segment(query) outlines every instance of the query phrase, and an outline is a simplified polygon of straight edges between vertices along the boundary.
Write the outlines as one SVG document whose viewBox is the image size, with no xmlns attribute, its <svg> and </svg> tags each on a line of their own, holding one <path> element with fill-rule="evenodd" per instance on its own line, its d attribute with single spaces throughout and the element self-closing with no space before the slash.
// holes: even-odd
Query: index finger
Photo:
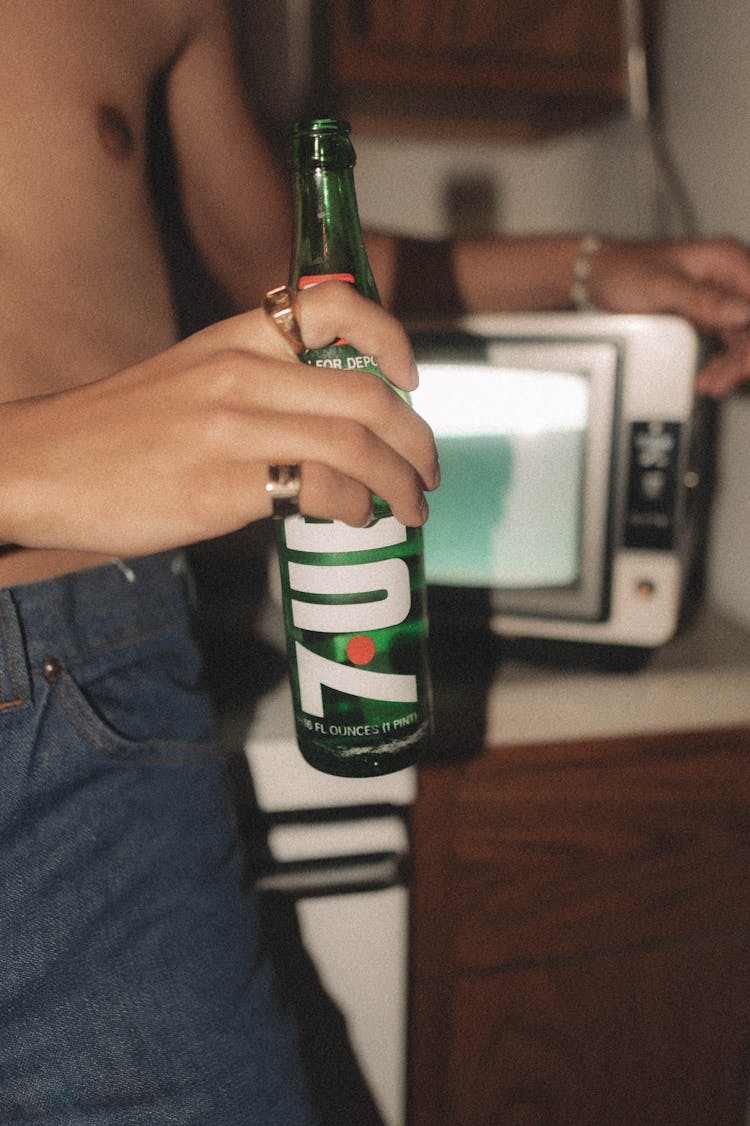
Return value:
<svg viewBox="0 0 750 1126">
<path fill-rule="evenodd" d="M 362 296 L 348 283 L 335 280 L 330 280 L 305 290 L 297 296 L 298 317 L 305 345 L 310 349 L 322 348 L 341 338 L 364 355 L 371 355 L 382 373 L 391 383 L 405 391 L 414 391 L 418 385 L 418 371 L 408 336 L 399 322 L 375 302 Z"/>
</svg>

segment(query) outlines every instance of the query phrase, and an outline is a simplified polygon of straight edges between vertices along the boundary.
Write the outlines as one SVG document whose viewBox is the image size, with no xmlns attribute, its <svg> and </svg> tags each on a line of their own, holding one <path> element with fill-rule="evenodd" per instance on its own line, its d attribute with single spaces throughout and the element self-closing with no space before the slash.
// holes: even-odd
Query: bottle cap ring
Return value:
<svg viewBox="0 0 750 1126">
<path fill-rule="evenodd" d="M 265 488 L 267 493 L 271 496 L 273 517 L 277 519 L 283 519 L 289 516 L 299 514 L 298 501 L 301 484 L 299 465 L 272 465 L 268 466 L 268 474 Z"/>
<path fill-rule="evenodd" d="M 288 286 L 284 285 L 274 288 L 266 293 L 263 300 L 263 309 L 284 339 L 287 345 L 295 356 L 299 356 L 305 349 L 297 316 L 297 294 Z"/>
</svg>

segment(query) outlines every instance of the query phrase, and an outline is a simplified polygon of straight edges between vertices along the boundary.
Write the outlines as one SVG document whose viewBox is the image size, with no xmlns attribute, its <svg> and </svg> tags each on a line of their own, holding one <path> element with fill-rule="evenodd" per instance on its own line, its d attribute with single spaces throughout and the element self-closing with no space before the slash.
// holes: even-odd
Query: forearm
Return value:
<svg viewBox="0 0 750 1126">
<path fill-rule="evenodd" d="M 530 310 L 570 308 L 574 264 L 581 245 L 581 236 L 572 235 L 520 238 L 490 238 L 480 241 L 448 243 L 406 239 L 375 233 L 367 233 L 368 250 L 383 302 L 404 317 L 429 318 L 431 307 L 437 319 L 450 314 Z"/>
<path fill-rule="evenodd" d="M 498 238 L 472 242 L 457 242 L 453 248 L 453 263 L 457 289 L 467 312 L 556 310 L 570 308 L 574 265 L 581 246 L 581 235 L 568 235 L 520 238 Z"/>
</svg>

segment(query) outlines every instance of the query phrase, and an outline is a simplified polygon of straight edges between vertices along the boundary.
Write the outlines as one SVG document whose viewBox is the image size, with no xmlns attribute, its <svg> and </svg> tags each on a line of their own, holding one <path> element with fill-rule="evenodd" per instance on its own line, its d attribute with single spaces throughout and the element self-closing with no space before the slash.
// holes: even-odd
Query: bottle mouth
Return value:
<svg viewBox="0 0 750 1126">
<path fill-rule="evenodd" d="M 292 133 L 293 137 L 312 134 L 324 135 L 341 134 L 349 135 L 351 131 L 351 126 L 347 121 L 330 118 L 315 118 L 309 120 L 296 122 L 292 127 Z"/>
<path fill-rule="evenodd" d="M 296 163 L 310 168 L 331 169 L 353 168 L 356 162 L 356 155 L 350 139 L 351 126 L 348 122 L 329 118 L 318 118 L 307 121 L 297 122 L 292 127 L 292 148 Z"/>
</svg>

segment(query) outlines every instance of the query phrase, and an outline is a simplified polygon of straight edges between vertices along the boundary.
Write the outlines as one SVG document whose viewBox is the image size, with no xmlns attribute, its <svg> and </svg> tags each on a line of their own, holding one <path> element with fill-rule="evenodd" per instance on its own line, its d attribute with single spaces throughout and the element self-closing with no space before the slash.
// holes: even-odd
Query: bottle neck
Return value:
<svg viewBox="0 0 750 1126">
<path fill-rule="evenodd" d="M 379 300 L 376 286 L 367 257 L 358 211 L 352 167 L 334 168 L 306 167 L 299 167 L 294 178 L 293 201 L 293 231 L 290 284 L 295 289 L 303 277 L 336 274 L 352 275 L 357 290 L 373 300 Z"/>
</svg>

